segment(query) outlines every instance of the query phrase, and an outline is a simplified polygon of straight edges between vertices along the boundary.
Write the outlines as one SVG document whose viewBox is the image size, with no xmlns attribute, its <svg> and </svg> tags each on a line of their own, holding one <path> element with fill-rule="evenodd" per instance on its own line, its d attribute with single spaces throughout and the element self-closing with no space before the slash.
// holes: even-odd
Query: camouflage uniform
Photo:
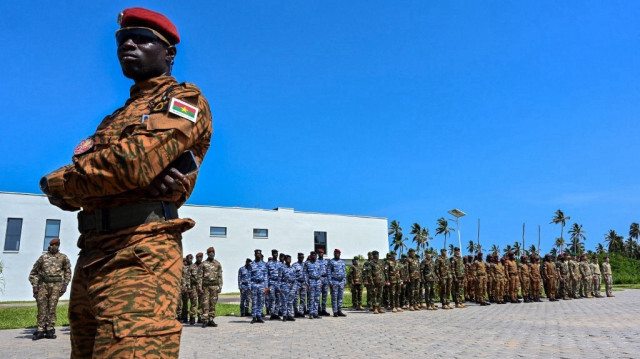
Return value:
<svg viewBox="0 0 640 359">
<path fill-rule="evenodd" d="M 268 283 L 269 291 L 266 300 L 268 313 L 272 315 L 276 315 L 278 311 L 278 295 L 277 295 L 279 284 L 279 277 L 280 263 L 278 262 L 278 258 L 273 258 L 266 263 L 268 274 Z"/>
<path fill-rule="evenodd" d="M 518 297 L 519 279 L 517 262 L 511 258 L 506 261 L 506 267 L 509 280 L 509 285 L 508 292 L 512 303 L 519 302 Z"/>
<path fill-rule="evenodd" d="M 440 289 L 440 297 L 442 304 L 442 309 L 452 309 L 449 304 L 450 299 L 452 276 L 450 267 L 450 263 L 446 256 L 446 251 L 441 256 L 437 257 L 435 264 L 437 277 L 438 277 Z"/>
<path fill-rule="evenodd" d="M 188 294 L 189 281 L 188 274 L 188 266 L 186 258 L 183 262 L 182 274 L 180 284 L 180 297 L 178 303 L 176 315 L 178 320 L 183 320 L 187 317 L 188 299 L 189 299 Z"/>
<path fill-rule="evenodd" d="M 279 277 L 280 281 L 279 286 L 279 312 L 283 317 L 283 321 L 287 320 L 293 320 L 293 305 L 296 288 L 296 275 L 294 269 L 289 265 L 282 263 L 279 270 Z"/>
<path fill-rule="evenodd" d="M 409 274 L 409 295 L 410 301 L 409 306 L 410 310 L 419 310 L 421 302 L 419 287 L 420 287 L 420 263 L 419 259 L 415 257 L 415 252 L 412 248 L 409 252 L 409 258 L 407 258 L 407 270 Z"/>
<path fill-rule="evenodd" d="M 293 300 L 295 312 L 296 312 L 297 316 L 301 316 L 305 314 L 308 310 L 307 305 L 307 288 L 305 280 L 304 267 L 304 262 L 297 262 L 291 265 L 295 274 L 296 280 L 295 287 L 295 296 Z"/>
<path fill-rule="evenodd" d="M 202 318 L 203 326 L 207 324 L 206 322 L 212 323 L 216 313 L 216 306 L 218 299 L 218 295 L 221 291 L 223 285 L 222 268 L 220 262 L 210 257 L 207 260 L 203 261 L 201 266 L 199 267 L 197 276 L 198 280 L 198 291 L 202 293 L 203 291 L 203 300 L 202 304 L 203 312 Z"/>
<path fill-rule="evenodd" d="M 504 304 L 505 283 L 506 285 L 505 269 L 502 263 L 499 261 L 494 264 L 494 274 L 495 278 L 494 295 L 494 300 L 499 304 Z"/>
<path fill-rule="evenodd" d="M 465 281 L 465 287 L 464 289 L 466 294 L 465 299 L 478 302 L 478 301 L 475 297 L 477 282 L 477 276 L 475 270 L 475 264 L 473 260 L 473 256 L 467 256 L 467 262 L 465 265 L 465 274 L 466 272 Z"/>
<path fill-rule="evenodd" d="M 265 286 L 268 282 L 268 271 L 265 263 L 262 260 L 254 261 L 250 263 L 251 269 L 251 284 L 252 300 L 251 305 L 252 313 L 252 317 L 257 319 L 262 317 L 262 312 L 264 305 L 264 300 L 265 294 L 264 292 Z"/>
<path fill-rule="evenodd" d="M 545 290 L 547 297 L 550 301 L 556 301 L 555 295 L 556 291 L 556 269 L 554 264 L 549 257 L 545 257 L 545 261 L 543 265 L 542 273 L 542 277 L 545 283 Z"/>
<path fill-rule="evenodd" d="M 613 283 L 611 266 L 609 262 L 605 259 L 605 260 L 602 264 L 602 274 L 604 278 L 606 295 L 608 297 L 613 297 L 612 288 Z"/>
<path fill-rule="evenodd" d="M 585 255 L 581 260 L 580 265 L 580 271 L 582 279 L 582 291 L 581 296 L 588 298 L 592 298 L 591 291 L 592 275 L 590 265 Z"/>
<path fill-rule="evenodd" d="M 318 260 L 314 261 L 309 260 L 305 262 L 304 270 L 306 286 L 309 288 L 309 302 L 308 304 L 310 317 L 318 317 L 320 293 L 322 285 L 322 280 L 321 282 L 323 268 L 321 266 L 318 262 Z"/>
<path fill-rule="evenodd" d="M 563 300 L 567 300 L 571 299 L 570 296 L 571 289 L 570 278 L 570 274 L 568 262 L 566 261 L 564 255 L 560 261 L 557 265 L 557 269 L 559 273 L 559 292 Z"/>
<path fill-rule="evenodd" d="M 43 332 L 47 331 L 50 337 L 53 333 L 49 333 L 54 329 L 56 318 L 56 309 L 59 297 L 63 294 L 66 289 L 71 277 L 71 265 L 67 255 L 58 252 L 57 245 L 55 250 L 50 247 L 48 252 L 40 256 L 33 266 L 29 276 L 29 281 L 37 294 L 33 295 L 36 299 L 38 312 L 37 319 L 37 332 Z"/>
<path fill-rule="evenodd" d="M 597 261 L 597 257 L 593 257 L 593 261 L 590 265 L 591 272 L 593 273 L 592 288 L 592 295 L 599 298 L 602 297 L 600 293 L 601 291 L 601 274 Z"/>
<path fill-rule="evenodd" d="M 410 279 L 408 259 L 403 253 L 402 258 L 399 262 L 401 266 L 401 277 L 403 282 L 401 288 L 400 300 L 399 301 L 403 309 L 407 309 L 410 303 L 410 297 L 411 299 L 410 292 L 411 287 L 410 284 Z"/>
<path fill-rule="evenodd" d="M 374 257 L 369 263 L 367 273 L 369 277 L 368 277 L 367 281 L 372 284 L 371 287 L 372 291 L 371 296 L 371 303 L 374 310 L 374 314 L 383 313 L 386 311 L 381 307 L 382 301 L 382 291 L 384 286 L 387 281 L 386 275 L 384 269 L 383 262 L 377 258 L 377 252 L 374 252 Z"/>
<path fill-rule="evenodd" d="M 476 289 L 475 296 L 475 300 L 482 305 L 486 305 L 487 285 L 487 268 L 485 263 L 482 259 L 480 253 L 480 258 L 472 264 L 473 270 L 475 274 L 476 281 L 475 288 Z"/>
<path fill-rule="evenodd" d="M 191 319 L 198 317 L 197 318 L 198 323 L 202 323 L 202 316 L 203 314 L 202 309 L 202 304 L 204 300 L 203 293 L 198 292 L 197 278 L 197 274 L 199 269 L 202 264 L 202 255 L 196 258 L 196 262 L 189 266 L 190 283 L 190 289 L 191 291 L 190 296 L 192 303 L 190 309 L 190 315 Z"/>
<path fill-rule="evenodd" d="M 570 288 L 569 292 L 571 297 L 575 299 L 579 298 L 579 290 L 581 278 L 579 264 L 574 258 L 575 257 L 570 257 L 568 262 L 570 277 Z"/>
<path fill-rule="evenodd" d="M 454 256 L 451 259 L 453 279 L 453 287 L 452 292 L 454 299 L 455 304 L 457 308 L 463 308 L 465 307 L 464 303 L 463 305 L 464 295 L 465 267 L 461 255 L 460 257 L 460 252 L 456 251 Z"/>
<path fill-rule="evenodd" d="M 338 315 L 342 315 L 342 306 L 344 294 L 344 289 L 346 282 L 346 265 L 342 259 L 333 258 L 328 262 L 327 271 L 328 279 L 330 283 L 332 310 L 334 316 Z"/>
<path fill-rule="evenodd" d="M 521 287 L 521 292 L 525 302 L 527 303 L 531 301 L 531 282 L 530 267 L 528 266 L 526 257 L 522 257 L 521 262 L 518 267 L 519 278 Z"/>
<path fill-rule="evenodd" d="M 362 266 L 359 265 L 358 261 L 354 258 L 353 264 L 349 267 L 347 281 L 351 289 L 352 296 L 352 300 L 353 308 L 358 310 L 362 309 L 362 293 L 363 277 L 363 273 Z"/>
<path fill-rule="evenodd" d="M 320 266 L 321 280 L 321 296 L 320 300 L 318 304 L 319 305 L 318 312 L 321 314 L 329 314 L 326 310 L 326 303 L 328 298 L 329 290 L 329 279 L 328 275 L 327 270 L 328 261 L 322 257 L 322 259 L 318 258 L 317 261 Z"/>
<path fill-rule="evenodd" d="M 239 268 L 238 273 L 238 287 L 241 293 L 240 308 L 241 316 L 247 316 L 250 312 L 251 284 L 251 268 L 249 263 L 249 266 L 245 265 Z"/>
<path fill-rule="evenodd" d="M 395 260 L 395 253 L 392 254 L 392 259 L 388 260 L 385 265 L 385 270 L 388 281 L 390 283 L 388 293 L 389 297 L 387 301 L 389 305 L 393 312 L 402 311 L 401 306 L 399 301 L 402 288 L 401 268 L 402 268 L 401 264 Z"/>
<path fill-rule="evenodd" d="M 529 269 L 531 288 L 531 292 L 534 302 L 540 302 L 541 290 L 541 284 L 542 280 L 540 268 L 537 257 L 536 257 L 534 262 L 529 265 Z"/>
<path fill-rule="evenodd" d="M 435 265 L 430 254 L 427 254 L 425 258 L 421 264 L 421 269 L 422 281 L 425 286 L 425 299 L 426 305 L 428 310 L 436 310 L 438 306 L 435 306 L 435 297 L 436 293 L 435 282 L 437 278 L 436 273 Z"/>
<path fill-rule="evenodd" d="M 370 261 L 371 263 L 372 257 L 371 252 L 369 252 L 368 255 L 368 259 L 364 262 L 363 266 L 363 270 L 362 272 L 364 284 L 366 291 L 367 291 L 366 302 L 367 309 L 373 311 L 372 301 L 371 300 L 372 288 L 372 283 L 368 281 L 369 275 Z"/>
</svg>

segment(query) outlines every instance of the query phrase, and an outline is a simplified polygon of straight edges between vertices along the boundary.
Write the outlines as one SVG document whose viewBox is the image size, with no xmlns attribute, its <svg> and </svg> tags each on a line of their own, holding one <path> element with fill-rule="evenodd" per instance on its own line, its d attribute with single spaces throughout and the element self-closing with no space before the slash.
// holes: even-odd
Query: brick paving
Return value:
<svg viewBox="0 0 640 359">
<path fill-rule="evenodd" d="M 592 299 L 524 304 L 493 305 L 486 307 L 471 305 L 466 309 L 377 314 L 346 311 L 348 318 L 326 317 L 320 320 L 299 319 L 295 322 L 268 321 L 264 324 L 249 324 L 250 318 L 227 317 L 217 318 L 218 328 L 185 327 L 183 331 L 180 357 L 197 359 L 210 357 L 237 358 L 412 358 L 420 357 L 441 358 L 606 358 L 640 358 L 640 290 L 616 292 L 616 298 Z M 6 330 L 0 331 L 0 357 L 5 358 L 69 358 L 69 333 L 67 327 L 57 329 L 58 339 L 33 342 L 31 338 L 32 329 Z"/>
</svg>

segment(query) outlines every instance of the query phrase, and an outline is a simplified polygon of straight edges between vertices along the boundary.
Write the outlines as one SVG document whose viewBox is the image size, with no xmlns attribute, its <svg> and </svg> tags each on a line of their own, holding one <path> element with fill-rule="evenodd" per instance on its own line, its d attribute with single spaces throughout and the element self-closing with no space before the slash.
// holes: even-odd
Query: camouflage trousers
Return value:
<svg viewBox="0 0 640 359">
<path fill-rule="evenodd" d="M 269 290 L 266 295 L 266 306 L 268 310 L 268 313 L 272 314 L 278 314 L 279 308 L 279 300 L 278 296 L 279 286 L 278 282 L 274 281 L 268 284 Z"/>
<path fill-rule="evenodd" d="M 265 299 L 264 286 L 262 283 L 252 283 L 251 288 L 252 302 L 251 300 L 252 317 L 262 317 L 262 312 L 264 304 Z"/>
<path fill-rule="evenodd" d="M 409 294 L 409 301 L 411 306 L 416 306 L 420 305 L 421 301 L 419 288 L 420 286 L 420 280 L 418 279 L 410 279 L 408 292 Z"/>
<path fill-rule="evenodd" d="M 197 312 L 198 318 L 202 318 L 203 312 L 202 304 L 204 299 L 203 294 L 197 293 Z M 197 283 L 196 286 L 197 288 Z"/>
<path fill-rule="evenodd" d="M 530 284 L 532 298 L 539 299 L 541 294 L 541 284 L 540 280 L 532 280 Z"/>
<path fill-rule="evenodd" d="M 451 278 L 441 278 L 441 279 L 439 283 L 440 289 L 440 293 L 439 293 L 442 305 L 447 305 L 450 303 L 450 299 L 452 280 Z"/>
<path fill-rule="evenodd" d="M 482 303 L 486 302 L 487 284 L 487 280 L 486 276 L 478 276 L 477 279 L 475 286 L 476 291 L 475 294 L 475 300 L 480 303 Z"/>
<path fill-rule="evenodd" d="M 595 274 L 592 283 L 592 295 L 598 297 L 602 296 L 601 295 L 600 293 L 601 291 L 601 275 L 599 275 Z"/>
<path fill-rule="evenodd" d="M 362 292 L 363 292 L 362 288 L 362 284 L 352 284 L 351 286 L 352 300 L 352 304 L 354 309 L 356 309 L 362 306 Z"/>
<path fill-rule="evenodd" d="M 606 294 L 607 296 L 611 296 L 613 295 L 612 290 L 613 281 L 611 275 L 604 275 L 605 287 Z"/>
<path fill-rule="evenodd" d="M 453 280 L 453 286 L 452 293 L 454 300 L 455 304 L 462 304 L 464 300 L 464 288 L 465 284 L 464 281 L 465 277 L 458 277 Z"/>
<path fill-rule="evenodd" d="M 241 314 L 250 314 L 250 309 L 251 293 L 250 286 L 248 285 L 244 285 L 240 288 L 241 292 L 240 307 Z"/>
<path fill-rule="evenodd" d="M 545 290 L 548 299 L 555 299 L 556 285 L 555 277 L 551 277 L 553 278 L 548 278 L 545 282 Z"/>
<path fill-rule="evenodd" d="M 326 305 L 329 293 L 329 279 L 326 277 L 322 277 L 321 283 L 322 281 L 321 292 L 321 296 L 319 304 L 319 311 L 326 311 Z"/>
<path fill-rule="evenodd" d="M 517 274 L 518 273 L 510 273 L 509 282 L 508 294 L 512 301 L 516 301 L 518 298 L 519 278 Z"/>
<path fill-rule="evenodd" d="M 561 277 L 562 279 L 563 280 L 559 281 L 559 285 L 560 289 L 559 288 L 560 296 L 563 298 L 571 297 L 571 286 L 570 277 L 568 274 Z"/>
<path fill-rule="evenodd" d="M 523 298 L 526 298 L 531 295 L 531 283 L 529 279 L 524 277 L 521 277 L 520 279 L 520 283 L 521 291 Z"/>
<path fill-rule="evenodd" d="M 335 282 L 330 286 L 332 311 L 334 314 L 342 310 L 343 299 L 344 295 L 344 290 L 345 282 Z"/>
<path fill-rule="evenodd" d="M 494 286 L 494 292 L 493 294 L 495 301 L 499 303 L 504 302 L 504 295 L 506 279 L 499 277 L 495 279 Z"/>
<path fill-rule="evenodd" d="M 430 306 L 434 305 L 436 293 L 435 283 L 432 281 L 428 281 L 424 283 L 425 285 L 425 303 L 429 306 Z"/>
<path fill-rule="evenodd" d="M 382 304 L 382 294 L 384 286 L 384 283 L 374 283 L 371 287 L 371 305 L 375 310 L 375 308 L 379 308 Z M 369 297 L 369 292 L 368 295 Z"/>
<path fill-rule="evenodd" d="M 296 286 L 295 282 L 289 283 L 283 283 L 285 282 L 279 284 L 279 308 L 278 312 L 283 316 L 293 316 L 293 306 L 297 284 Z"/>
<path fill-rule="evenodd" d="M 191 318 L 195 318 L 197 310 L 198 304 L 198 295 L 197 286 L 182 293 L 182 304 L 181 317 L 186 319 L 188 313 Z"/>
<path fill-rule="evenodd" d="M 585 297 L 590 296 L 591 296 L 591 278 L 583 278 L 582 281 L 582 290 L 581 295 Z"/>
<path fill-rule="evenodd" d="M 317 315 L 319 310 L 319 303 L 322 285 L 322 283 L 320 280 L 316 280 L 310 279 L 309 282 L 309 291 L 308 300 L 309 312 L 313 315 Z"/>
<path fill-rule="evenodd" d="M 203 301 L 201 304 L 203 313 L 202 318 L 203 321 L 212 320 L 216 317 L 216 306 L 218 299 L 218 294 L 221 288 L 216 285 L 211 285 L 203 287 Z"/>
<path fill-rule="evenodd" d="M 578 298 L 580 295 L 579 286 L 580 288 L 580 279 L 579 277 L 573 278 L 575 277 L 571 277 L 571 290 L 570 290 L 572 298 Z"/>
<path fill-rule="evenodd" d="M 71 358 L 178 358 L 182 326 L 175 318 L 183 265 L 182 256 L 181 236 L 180 232 L 154 234 L 150 232 L 115 237 L 114 242 L 131 244 L 113 253 L 80 251 L 72 282 L 69 310 L 71 349 Z"/>
<path fill-rule="evenodd" d="M 305 282 L 303 280 L 302 282 L 298 281 L 296 284 L 296 288 L 294 302 L 294 306 L 297 312 L 305 314 L 304 313 L 308 311 L 307 300 L 307 291 Z"/>
<path fill-rule="evenodd" d="M 62 286 L 62 282 L 55 282 L 53 283 L 40 283 L 38 286 L 38 291 L 36 298 L 38 312 L 37 319 L 37 331 L 53 330 L 57 318 L 56 313 L 56 309 Z"/>
<path fill-rule="evenodd" d="M 400 283 L 391 283 L 389 287 L 388 288 L 388 293 L 389 297 L 387 301 L 389 305 L 389 307 L 394 308 L 396 308 L 401 307 L 400 300 L 402 288 L 402 284 Z"/>
</svg>

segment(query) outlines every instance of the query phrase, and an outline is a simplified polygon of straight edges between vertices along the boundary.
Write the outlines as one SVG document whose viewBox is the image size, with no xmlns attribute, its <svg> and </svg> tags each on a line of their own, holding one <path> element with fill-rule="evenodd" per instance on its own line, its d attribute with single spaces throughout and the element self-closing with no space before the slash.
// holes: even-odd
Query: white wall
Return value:
<svg viewBox="0 0 640 359">
<path fill-rule="evenodd" d="M 180 217 L 188 217 L 196 220 L 196 226 L 183 234 L 183 244 L 184 254 L 201 252 L 206 253 L 206 249 L 211 246 L 216 247 L 216 258 L 223 265 L 224 283 L 223 292 L 237 292 L 237 272 L 247 258 L 253 258 L 253 249 L 262 249 L 266 259 L 274 248 L 291 255 L 294 261 L 298 252 L 307 253 L 314 249 L 314 231 L 327 231 L 327 258 L 331 258 L 334 248 L 340 248 L 343 260 L 373 250 L 384 252 L 388 250 L 386 218 L 299 212 L 285 208 L 273 210 L 186 205 L 179 210 Z M 3 251 L 0 256 L 4 266 L 5 289 L 0 296 L 0 301 L 33 300 L 28 276 L 33 264 L 42 253 L 46 219 L 61 219 L 61 251 L 68 256 L 74 267 L 78 251 L 76 243 L 78 237 L 76 213 L 65 212 L 49 204 L 46 198 L 41 195 L 0 192 L 0 250 L 4 248 L 7 218 L 23 218 L 20 249 L 17 253 Z M 209 235 L 211 226 L 227 227 L 227 238 L 213 237 Z M 253 228 L 265 228 L 269 230 L 268 239 L 253 239 Z M 63 299 L 68 298 L 68 290 Z"/>
</svg>

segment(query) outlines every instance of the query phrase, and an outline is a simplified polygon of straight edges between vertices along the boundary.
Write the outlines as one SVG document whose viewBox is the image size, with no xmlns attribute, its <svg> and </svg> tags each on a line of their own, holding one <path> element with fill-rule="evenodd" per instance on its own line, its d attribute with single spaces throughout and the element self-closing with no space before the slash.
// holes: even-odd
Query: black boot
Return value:
<svg viewBox="0 0 640 359">
<path fill-rule="evenodd" d="M 346 317 L 346 313 L 345 315 L 342 311 L 338 311 L 337 314 L 338 316 L 342 317 Z"/>
<path fill-rule="evenodd" d="M 273 313 L 270 317 L 270 320 L 277 320 L 281 319 L 278 315 L 274 314 Z"/>
<path fill-rule="evenodd" d="M 257 323 L 264 323 L 264 319 L 263 321 L 262 317 L 257 317 Z"/>
<path fill-rule="evenodd" d="M 251 320 L 250 324 L 255 324 L 257 322 L 257 318 L 256 317 L 252 317 L 252 322 Z"/>
<path fill-rule="evenodd" d="M 197 322 L 198 324 L 202 324 L 202 321 L 201 317 L 198 317 Z"/>
<path fill-rule="evenodd" d="M 203 321 L 202 326 L 202 328 L 206 328 L 208 323 L 207 321 Z"/>
<path fill-rule="evenodd" d="M 196 321 L 195 318 L 196 317 L 191 317 L 189 321 L 190 326 L 191 325 L 194 325 Z"/>
<path fill-rule="evenodd" d="M 295 321 L 294 317 L 290 316 L 287 316 L 286 319 L 288 321 Z"/>
<path fill-rule="evenodd" d="M 213 327 L 217 327 L 218 325 L 213 321 L 215 320 L 210 320 L 207 325 Z"/>
<path fill-rule="evenodd" d="M 37 340 L 45 338 L 45 333 L 42 331 L 37 331 L 33 333 L 32 341 L 33 340 Z"/>
<path fill-rule="evenodd" d="M 44 337 L 48 339 L 55 339 L 58 337 L 55 334 L 55 330 L 53 329 L 45 332 Z"/>
</svg>

